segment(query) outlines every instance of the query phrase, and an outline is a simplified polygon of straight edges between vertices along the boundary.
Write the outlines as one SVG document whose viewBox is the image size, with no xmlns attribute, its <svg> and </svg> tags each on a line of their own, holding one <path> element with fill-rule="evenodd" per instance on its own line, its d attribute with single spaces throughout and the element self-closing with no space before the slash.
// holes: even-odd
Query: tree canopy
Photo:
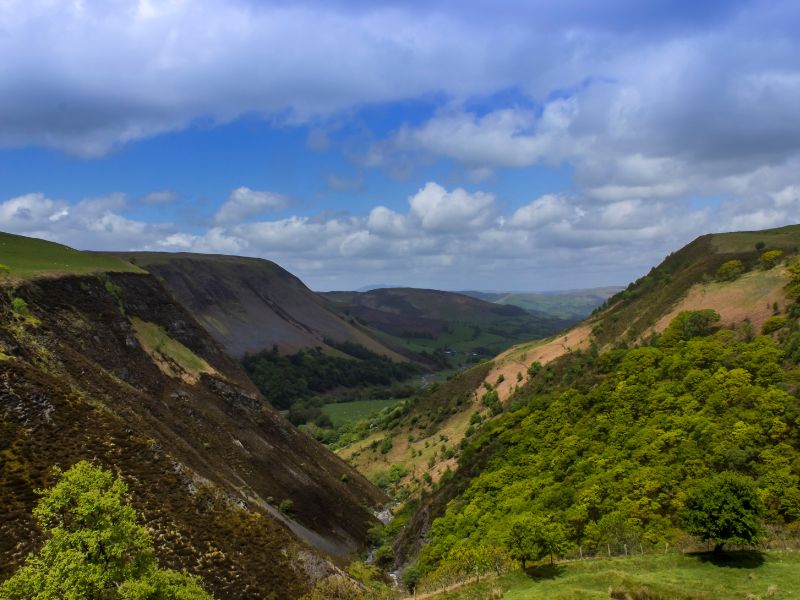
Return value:
<svg viewBox="0 0 800 600">
<path fill-rule="evenodd" d="M 33 512 L 39 526 L 48 535 L 40 551 L 29 555 L 24 565 L 0 586 L 0 600 L 211 600 L 211 596 L 203 590 L 198 579 L 175 571 L 160 569 L 156 560 L 152 541 L 146 530 L 136 522 L 136 513 L 129 503 L 127 485 L 110 472 L 83 460 L 60 474 L 53 488 L 40 492 L 42 497 Z"/>
<path fill-rule="evenodd" d="M 725 544 L 752 545 L 760 541 L 763 531 L 760 521 L 764 511 L 763 506 L 756 484 L 751 478 L 737 473 L 726 472 L 717 475 L 697 485 L 687 496 L 681 516 L 684 527 L 688 533 L 715 544 L 715 552 L 721 553 Z"/>
</svg>

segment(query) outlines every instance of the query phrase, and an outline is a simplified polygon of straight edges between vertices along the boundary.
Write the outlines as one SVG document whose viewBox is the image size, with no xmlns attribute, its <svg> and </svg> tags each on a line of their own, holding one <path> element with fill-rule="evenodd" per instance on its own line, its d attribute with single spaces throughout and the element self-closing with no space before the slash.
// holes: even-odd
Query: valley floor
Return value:
<svg viewBox="0 0 800 600">
<path fill-rule="evenodd" d="M 800 598 L 800 552 L 772 552 L 762 554 L 746 552 L 732 553 L 722 562 L 718 562 L 709 555 L 673 554 L 662 556 L 651 555 L 638 557 L 586 560 L 534 567 L 524 573 L 520 571 L 464 586 L 449 592 L 430 595 L 418 594 L 417 599 L 434 598 L 438 600 L 481 600 L 485 599 L 524 600 L 543 598 L 550 600 L 581 600 L 619 598 L 694 600 L 718 600 L 768 598 L 795 600 Z M 618 592 L 612 597 L 611 590 Z"/>
</svg>

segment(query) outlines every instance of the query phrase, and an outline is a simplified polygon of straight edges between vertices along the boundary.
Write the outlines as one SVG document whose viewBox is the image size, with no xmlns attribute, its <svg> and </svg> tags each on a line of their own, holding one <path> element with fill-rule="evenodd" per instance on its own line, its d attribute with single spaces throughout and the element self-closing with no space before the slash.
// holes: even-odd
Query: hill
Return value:
<svg viewBox="0 0 800 600">
<path fill-rule="evenodd" d="M 516 347 L 486 366 L 484 373 L 467 373 L 447 384 L 451 392 L 463 387 L 461 408 L 453 401 L 451 421 L 468 410 L 477 413 L 463 437 L 449 440 L 450 468 L 403 517 L 406 524 L 392 546 L 400 562 L 418 555 L 418 569 L 433 575 L 458 560 L 460 548 L 504 547 L 511 524 L 527 515 L 557 524 L 562 540 L 560 554 L 625 553 L 633 546 L 645 553 L 680 543 L 686 549 L 704 549 L 685 530 L 679 514 L 689 492 L 717 474 L 732 471 L 752 481 L 764 503 L 765 541 L 780 548 L 793 543 L 800 524 L 800 435 L 797 430 L 800 419 L 800 261 L 800 226 L 765 231 L 703 236 L 677 252 L 597 310 L 587 321 L 554 339 Z M 410 440 L 422 435 L 409 419 L 398 430 Z"/>
<path fill-rule="evenodd" d="M 412 351 L 430 353 L 444 349 L 455 364 L 462 364 L 493 356 L 517 341 L 548 336 L 567 327 L 572 322 L 550 316 L 532 315 L 518 306 L 496 304 L 463 294 L 427 289 L 405 288 L 382 288 L 364 292 L 326 292 L 323 296 L 336 302 L 340 313 L 382 333 L 384 339 L 395 345 L 402 345 Z"/>
<path fill-rule="evenodd" d="M 270 350 L 275 345 L 284 354 L 317 347 L 336 353 L 326 340 L 342 343 L 353 343 L 402 362 L 405 358 L 379 341 L 363 327 L 340 316 L 330 302 L 311 291 L 296 277 L 276 264 L 267 260 L 232 256 L 174 253 L 125 252 L 112 255 L 131 262 L 156 276 L 165 287 L 232 356 L 241 357 L 248 353 Z"/>
<path fill-rule="evenodd" d="M 577 321 L 583 320 L 611 296 L 623 290 L 620 286 L 603 287 L 553 292 L 488 292 L 466 291 L 462 293 L 487 301 L 500 304 L 518 306 L 536 315 L 544 315 L 568 320 Z"/>
<path fill-rule="evenodd" d="M 83 274 L 101 272 L 143 272 L 138 267 L 117 257 L 79 251 L 57 243 L 0 232 L 0 277 L 20 279 L 32 276 L 40 276 L 66 274 Z"/>
<path fill-rule="evenodd" d="M 279 597 L 295 598 L 366 545 L 368 529 L 377 522 L 371 512 L 385 497 L 349 466 L 284 420 L 258 393 L 241 369 L 154 277 L 104 256 L 88 255 L 36 240 L 4 236 L 6 244 L 18 244 L 16 255 L 29 257 L 24 279 L 15 276 L 16 261 L 10 259 L 11 274 L 0 275 L 0 567 L 0 579 L 5 578 L 42 539 L 30 513 L 40 489 L 53 479 L 49 468 L 88 459 L 120 472 L 130 487 L 135 508 L 152 534 L 161 565 L 201 575 L 216 598 L 262 598 L 274 591 Z M 52 275 L 52 253 L 80 267 L 81 273 Z M 38 265 L 32 258 L 47 257 Z"/>
</svg>

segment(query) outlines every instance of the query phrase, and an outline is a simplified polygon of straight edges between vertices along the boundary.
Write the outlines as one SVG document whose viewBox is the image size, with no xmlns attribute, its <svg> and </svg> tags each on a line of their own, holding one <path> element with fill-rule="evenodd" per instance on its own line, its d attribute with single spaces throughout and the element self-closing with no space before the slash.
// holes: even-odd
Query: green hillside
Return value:
<svg viewBox="0 0 800 600">
<path fill-rule="evenodd" d="M 536 567 L 526 573 L 518 571 L 502 577 L 468 585 L 451 592 L 434 596 L 438 600 L 483 600 L 502 596 L 503 600 L 527 600 L 533 598 L 546 598 L 550 600 L 607 600 L 611 598 L 633 598 L 683 600 L 728 600 L 734 598 L 768 598 L 794 600 L 798 587 L 797 573 L 800 569 L 800 554 L 792 552 L 769 552 L 762 556 L 746 553 L 732 556 L 729 561 L 713 561 L 706 555 L 686 555 L 675 553 L 594 560 L 577 561 L 558 565 L 554 568 L 547 566 Z"/>
<path fill-rule="evenodd" d="M 143 272 L 138 267 L 118 258 L 95 253 L 79 251 L 63 245 L 39 239 L 0 232 L 0 276 L 19 278 L 52 274 L 82 274 L 98 272 Z"/>
</svg>

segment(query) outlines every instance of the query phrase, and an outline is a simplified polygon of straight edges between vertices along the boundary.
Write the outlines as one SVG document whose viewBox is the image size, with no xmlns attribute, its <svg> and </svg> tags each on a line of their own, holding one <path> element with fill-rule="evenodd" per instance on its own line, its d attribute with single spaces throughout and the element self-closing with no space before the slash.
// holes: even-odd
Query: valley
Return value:
<svg viewBox="0 0 800 600">
<path fill-rule="evenodd" d="M 258 598 L 278 581 L 289 597 L 399 598 L 386 574 L 395 571 L 408 588 L 431 593 L 458 582 L 443 598 L 603 595 L 615 584 L 623 595 L 637 589 L 698 599 L 718 588 L 714 569 L 695 555 L 706 547 L 684 529 L 683 506 L 700 481 L 717 473 L 740 472 L 760 493 L 759 528 L 743 546 L 768 550 L 763 576 L 782 591 L 792 588 L 782 566 L 796 557 L 775 552 L 800 547 L 798 348 L 799 226 L 744 234 L 706 235 L 673 254 L 623 291 L 590 292 L 597 306 L 580 322 L 453 293 L 401 288 L 316 294 L 272 262 L 216 256 L 79 252 L 40 240 L 1 235 L 3 311 L 0 363 L 4 394 L 2 504 L 13 509 L 2 522 L 6 565 L 18 564 L 40 539 L 29 517 L 37 489 L 52 480 L 48 469 L 84 458 L 121 469 L 148 528 L 156 533 L 156 551 L 163 564 L 197 573 L 216 597 Z M 523 552 L 509 542 L 514 528 L 541 537 Z M 749 579 L 726 579 L 731 593 L 754 589 Z M 389 505 L 393 519 L 381 525 L 375 515 Z M 535 564 L 528 572 L 514 569 L 521 559 Z M 203 529 L 188 515 L 203 513 Z M 476 571 L 485 580 L 469 583 Z"/>
</svg>

